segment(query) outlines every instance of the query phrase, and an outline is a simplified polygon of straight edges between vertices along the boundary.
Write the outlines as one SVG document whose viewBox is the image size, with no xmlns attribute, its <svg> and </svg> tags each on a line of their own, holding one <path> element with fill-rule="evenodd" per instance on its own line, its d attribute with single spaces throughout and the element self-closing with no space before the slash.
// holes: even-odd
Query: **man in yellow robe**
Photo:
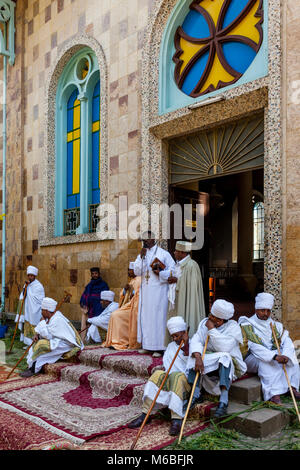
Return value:
<svg viewBox="0 0 300 470">
<path fill-rule="evenodd" d="M 120 294 L 120 299 L 119 308 L 112 313 L 110 319 L 105 343 L 101 347 L 112 347 L 117 350 L 137 349 L 141 346 L 137 341 L 137 323 L 139 299 L 139 293 L 141 282 L 141 277 L 134 274 L 134 263 L 130 263 L 128 271 L 128 275 L 130 279 L 129 283 L 125 287 Z"/>
</svg>

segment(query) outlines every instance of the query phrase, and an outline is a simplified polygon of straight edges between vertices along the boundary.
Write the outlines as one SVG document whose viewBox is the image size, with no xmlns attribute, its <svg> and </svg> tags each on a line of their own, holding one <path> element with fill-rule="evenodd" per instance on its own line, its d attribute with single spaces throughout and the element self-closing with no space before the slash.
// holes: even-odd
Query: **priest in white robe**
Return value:
<svg viewBox="0 0 300 470">
<path fill-rule="evenodd" d="M 299 373 L 299 366 L 293 343 L 287 330 L 284 330 L 282 323 L 271 319 L 271 313 L 274 303 L 274 296 L 268 293 L 261 293 L 257 295 L 255 303 L 255 314 L 249 318 L 240 316 L 239 323 L 243 331 L 244 336 L 248 343 L 249 352 L 245 359 L 249 373 L 257 373 L 261 381 L 263 396 L 265 401 L 270 401 L 276 404 L 281 404 L 280 396 L 289 392 L 289 388 L 283 367 L 284 363 L 296 399 L 300 400 L 299 385 L 300 374 Z M 271 325 L 272 323 L 280 346 L 280 355 L 278 352 L 272 332 Z"/>
<path fill-rule="evenodd" d="M 27 347 L 30 345 L 35 334 L 35 326 L 37 326 L 42 317 L 41 308 L 42 300 L 44 299 L 45 295 L 44 287 L 36 278 L 38 274 L 38 269 L 33 266 L 28 266 L 27 273 L 28 280 L 24 286 L 19 299 L 20 300 L 19 305 L 20 306 L 24 297 L 24 293 L 26 292 L 23 308 L 19 322 L 20 336 L 20 341 L 24 343 Z M 19 313 L 16 317 L 15 322 L 17 322 L 19 317 Z"/>
<path fill-rule="evenodd" d="M 191 258 L 192 244 L 193 243 L 182 241 L 176 243 L 174 255 L 176 260 L 176 264 L 173 271 L 167 269 L 161 273 L 161 278 L 167 281 L 169 285 L 168 296 L 169 303 L 168 308 L 168 319 L 174 316 L 182 316 L 190 328 L 189 333 L 191 337 L 195 334 L 198 328 L 200 321 L 206 317 L 202 278 L 200 269 L 197 263 Z M 171 339 L 167 330 L 166 333 L 165 346 L 169 343 Z"/>
<path fill-rule="evenodd" d="M 171 255 L 165 250 L 159 247 L 154 238 L 154 235 L 150 232 L 145 232 L 142 237 L 143 241 L 143 247 L 140 254 L 136 259 L 134 269 L 135 275 L 142 277 L 139 300 L 138 327 L 138 335 L 137 340 L 142 346 L 140 353 L 151 351 L 154 357 L 159 357 L 166 348 L 164 342 L 167 321 L 168 301 L 168 291 L 169 285 L 167 280 L 163 274 L 164 270 L 170 270 L 174 269 L 175 263 Z"/>
<path fill-rule="evenodd" d="M 108 330 L 108 326 L 111 314 L 119 308 L 119 304 L 114 301 L 115 293 L 111 291 L 102 291 L 100 295 L 101 304 L 103 308 L 102 313 L 96 317 L 92 317 L 87 320 L 91 325 L 87 333 L 87 338 L 88 342 L 91 338 L 95 343 L 103 343 L 99 331 L 98 327 L 106 331 Z"/>
<path fill-rule="evenodd" d="M 41 372 L 44 365 L 55 363 L 61 358 L 68 359 L 84 348 L 84 346 L 79 334 L 71 323 L 60 311 L 56 311 L 57 302 L 50 298 L 44 298 L 41 305 L 43 319 L 35 328 L 35 343 L 30 349 L 27 356 L 28 369 L 19 375 L 23 377 L 29 377 Z"/>
<path fill-rule="evenodd" d="M 220 399 L 218 407 L 215 413 L 216 418 L 223 416 L 227 413 L 228 401 L 228 394 L 232 381 L 240 377 L 245 374 L 247 367 L 242 357 L 240 347 L 243 343 L 243 338 L 241 329 L 236 321 L 232 320 L 234 313 L 234 305 L 222 299 L 217 299 L 212 306 L 209 318 L 202 320 L 196 333 L 191 340 L 190 347 L 190 356 L 188 364 L 189 368 L 201 373 L 203 378 L 202 387 L 209 393 L 215 395 L 220 395 Z M 209 336 L 206 353 L 203 362 L 202 355 L 207 337 Z"/>
<path fill-rule="evenodd" d="M 187 380 L 188 371 L 187 365 L 189 354 L 189 337 L 186 330 L 187 326 L 182 317 L 177 316 L 170 319 L 166 325 L 172 338 L 172 342 L 168 346 L 163 357 L 163 364 L 164 370 L 158 370 L 154 372 L 144 387 L 142 414 L 136 419 L 127 425 L 133 429 L 141 426 L 150 408 L 160 386 L 175 356 L 181 341 L 184 340 L 184 344 L 177 357 L 162 390 L 159 395 L 154 406 L 153 413 L 162 408 L 168 407 L 171 412 L 171 425 L 169 433 L 173 436 L 178 435 L 180 431 L 183 417 L 185 416 L 184 405 L 188 400 L 191 388 Z"/>
</svg>

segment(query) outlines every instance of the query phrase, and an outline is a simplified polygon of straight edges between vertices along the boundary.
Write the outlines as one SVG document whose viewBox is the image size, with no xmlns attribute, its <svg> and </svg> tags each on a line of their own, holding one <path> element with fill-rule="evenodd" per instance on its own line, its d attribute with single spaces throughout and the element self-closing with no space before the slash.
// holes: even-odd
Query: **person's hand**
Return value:
<svg viewBox="0 0 300 470">
<path fill-rule="evenodd" d="M 155 273 L 153 274 L 156 274 L 158 277 L 160 273 L 160 270 L 158 266 L 159 265 L 155 265 L 153 269 L 151 270 Z"/>
<path fill-rule="evenodd" d="M 275 359 L 279 364 L 287 364 L 289 360 L 290 359 L 286 356 L 282 355 L 277 355 Z"/>
<path fill-rule="evenodd" d="M 88 312 L 88 307 L 82 307 L 82 311 L 84 315 L 85 313 L 85 316 Z"/>
<path fill-rule="evenodd" d="M 207 326 L 208 330 L 210 330 L 216 327 L 215 326 L 215 325 L 211 319 L 209 318 L 206 323 L 206 328 Z"/>
<path fill-rule="evenodd" d="M 147 250 L 144 246 L 141 250 L 140 255 L 142 259 L 145 258 L 147 251 Z"/>
<path fill-rule="evenodd" d="M 204 372 L 204 364 L 201 357 L 200 353 L 194 353 L 195 361 L 195 371 L 200 373 L 203 374 Z"/>
<path fill-rule="evenodd" d="M 170 284 L 174 284 L 177 283 L 178 279 L 176 277 L 172 276 L 171 275 L 168 279 L 168 283 Z"/>
<path fill-rule="evenodd" d="M 33 336 L 33 341 L 36 342 L 39 340 L 39 335 L 37 334 L 35 334 L 34 338 Z"/>
</svg>

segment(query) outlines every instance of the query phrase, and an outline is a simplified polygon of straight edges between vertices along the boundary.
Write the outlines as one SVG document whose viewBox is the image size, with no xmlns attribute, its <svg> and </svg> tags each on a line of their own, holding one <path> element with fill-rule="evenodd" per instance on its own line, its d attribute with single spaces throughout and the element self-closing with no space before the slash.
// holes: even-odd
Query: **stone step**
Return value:
<svg viewBox="0 0 300 470">
<path fill-rule="evenodd" d="M 218 419 L 219 425 L 229 429 L 233 429 L 247 436 L 255 438 L 264 438 L 268 436 L 279 432 L 290 422 L 290 418 L 288 414 L 278 410 L 263 408 L 256 411 L 247 412 L 246 410 L 250 408 L 243 404 L 230 402 L 228 408 L 228 415 L 232 415 L 237 413 L 246 412 L 234 417 L 228 422 L 221 424 L 221 421 L 225 419 L 225 418 Z M 211 417 L 213 417 L 215 410 L 212 410 Z"/>
<path fill-rule="evenodd" d="M 230 401 L 236 402 L 248 405 L 255 401 L 262 401 L 262 394 L 261 385 L 260 381 L 258 377 L 253 377 L 242 380 L 236 382 L 231 385 L 229 393 L 229 397 Z"/>
</svg>

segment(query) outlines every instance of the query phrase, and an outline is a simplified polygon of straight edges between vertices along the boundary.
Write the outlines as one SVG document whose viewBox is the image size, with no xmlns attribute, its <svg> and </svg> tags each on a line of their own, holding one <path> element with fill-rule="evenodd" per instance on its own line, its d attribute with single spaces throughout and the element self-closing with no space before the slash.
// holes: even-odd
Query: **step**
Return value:
<svg viewBox="0 0 300 470">
<path fill-rule="evenodd" d="M 225 418 L 220 419 L 219 425 L 229 429 L 233 429 L 247 436 L 255 438 L 263 438 L 279 432 L 290 422 L 290 418 L 288 414 L 278 410 L 262 408 L 256 411 L 246 412 L 238 416 L 236 416 L 226 423 L 221 424 L 221 421 L 225 419 Z M 228 408 L 228 415 L 239 413 L 246 411 L 250 407 L 238 403 L 230 402 Z M 211 415 L 213 417 L 215 410 L 212 410 Z"/>
<path fill-rule="evenodd" d="M 231 385 L 229 393 L 229 397 L 230 401 L 232 401 L 248 405 L 255 401 L 262 401 L 262 394 L 261 385 L 260 381 L 258 377 L 253 377 L 242 380 L 236 382 Z"/>
</svg>

